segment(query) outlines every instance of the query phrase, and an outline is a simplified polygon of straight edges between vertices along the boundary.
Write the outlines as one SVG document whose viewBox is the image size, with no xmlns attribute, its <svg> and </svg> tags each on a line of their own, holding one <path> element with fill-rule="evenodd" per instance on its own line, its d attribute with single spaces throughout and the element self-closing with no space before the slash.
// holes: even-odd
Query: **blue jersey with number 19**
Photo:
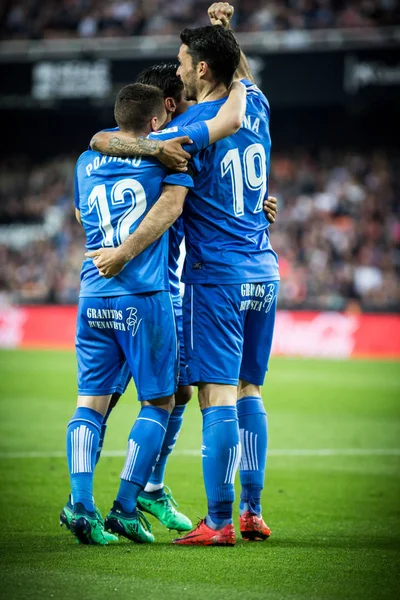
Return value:
<svg viewBox="0 0 400 600">
<path fill-rule="evenodd" d="M 86 249 L 91 250 L 102 248 L 119 246 L 129 235 L 135 231 L 145 215 L 160 197 L 163 184 L 178 185 L 191 188 L 193 184 L 192 178 L 184 173 L 168 174 L 166 167 L 153 158 L 132 159 L 103 156 L 96 152 L 90 150 L 83 153 L 77 161 L 75 177 L 75 206 L 80 211 L 81 221 L 87 237 Z M 169 291 L 168 263 L 168 235 L 165 234 L 133 260 L 128 263 L 118 276 L 108 279 L 101 277 L 92 259 L 85 260 L 82 267 L 80 297 L 104 297 L 134 294 L 164 290 Z M 194 143 L 189 147 L 192 153 L 207 146 L 209 139 L 207 126 L 203 123 L 197 123 L 195 127 L 180 128 L 175 135 L 189 135 Z"/>
<path fill-rule="evenodd" d="M 183 214 L 185 227 L 186 259 L 182 279 L 186 283 L 232 284 L 246 282 L 275 281 L 279 279 L 277 256 L 272 249 L 269 238 L 268 223 L 263 211 L 263 201 L 268 194 L 268 180 L 271 143 L 269 129 L 269 104 L 262 92 L 251 81 L 243 80 L 247 90 L 247 105 L 245 118 L 241 128 L 237 133 L 210 146 L 196 155 L 193 160 L 195 171 L 193 178 L 195 186 L 187 195 Z M 192 107 L 171 122 L 172 126 L 186 126 L 197 121 L 212 119 L 226 99 L 201 103 Z"/>
</svg>

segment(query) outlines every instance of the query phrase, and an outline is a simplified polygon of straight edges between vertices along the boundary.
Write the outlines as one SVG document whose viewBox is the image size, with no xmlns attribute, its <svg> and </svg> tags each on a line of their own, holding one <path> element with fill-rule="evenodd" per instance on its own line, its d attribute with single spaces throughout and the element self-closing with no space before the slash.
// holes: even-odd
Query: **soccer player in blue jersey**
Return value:
<svg viewBox="0 0 400 600">
<path fill-rule="evenodd" d="M 86 260 L 82 268 L 76 342 L 78 365 L 78 406 L 67 428 L 67 453 L 73 500 L 73 512 L 69 527 L 80 542 L 104 545 L 112 538 L 103 528 L 138 542 L 154 542 L 150 526 L 136 507 L 137 497 L 146 484 L 160 452 L 174 401 L 178 353 L 174 317 L 169 289 L 167 254 L 168 239 L 163 234 L 179 215 L 187 189 L 194 185 L 188 174 L 168 174 L 165 168 L 153 159 L 125 159 L 102 156 L 94 151 L 86 151 L 78 160 L 76 170 L 76 216 L 85 228 L 88 248 L 124 246 L 124 240 L 136 230 L 140 241 L 140 222 L 147 210 L 158 203 L 168 206 L 168 214 L 152 226 L 156 239 L 140 256 L 128 264 L 118 276 L 108 280 L 101 277 L 94 260 Z M 129 436 L 127 455 L 117 498 L 104 524 L 94 505 L 93 492 L 93 476 L 102 425 L 112 394 L 117 388 L 121 367 L 126 361 L 129 365 L 137 388 L 142 408 Z M 153 86 L 134 84 L 122 89 L 116 100 L 115 116 L 120 129 L 135 135 L 145 135 L 165 123 L 167 116 L 162 92 Z M 197 123 L 181 133 L 190 133 L 192 140 L 191 151 L 197 151 L 239 128 L 245 105 L 244 87 L 239 84 L 232 91 L 230 98 L 236 108 L 233 116 L 224 108 L 215 119 Z"/>
<path fill-rule="evenodd" d="M 184 210 L 187 253 L 183 278 L 186 284 L 184 303 L 184 328 L 189 380 L 199 387 L 199 399 L 203 415 L 203 468 L 208 504 L 208 516 L 192 533 L 176 542 L 181 544 L 202 545 L 231 545 L 235 543 L 235 533 L 232 523 L 233 481 L 239 462 L 242 487 L 240 529 L 243 537 L 251 539 L 266 539 L 271 533 L 262 518 L 260 498 L 264 480 L 267 443 L 267 419 L 261 396 L 261 388 L 268 365 L 274 323 L 279 277 L 277 258 L 270 245 L 267 225 L 262 211 L 263 201 L 267 194 L 270 146 L 269 123 L 269 106 L 265 97 L 251 81 L 244 80 L 247 90 L 247 109 L 243 126 L 237 134 L 208 148 L 194 158 L 195 186 L 188 196 Z M 178 71 L 184 84 L 187 98 L 199 102 L 173 121 L 172 125 L 186 125 L 216 113 L 225 100 L 227 88 L 239 63 L 240 50 L 232 34 L 219 26 L 184 31 L 181 35 L 180 66 Z M 144 248 L 134 236 L 126 242 L 131 244 L 131 257 Z M 148 241 L 153 238 L 148 227 Z M 244 453 L 240 460 L 240 446 Z"/>
<path fill-rule="evenodd" d="M 167 528 L 179 531 L 188 531 L 193 527 L 190 519 L 176 509 L 177 505 L 170 490 L 164 484 L 164 476 L 168 458 L 174 447 L 180 431 L 186 405 L 193 393 L 192 387 L 188 385 L 185 366 L 186 362 L 183 341 L 182 305 L 177 267 L 183 235 L 183 223 L 181 217 L 169 228 L 169 248 L 168 263 L 170 288 L 178 334 L 180 364 L 178 386 L 175 396 L 175 406 L 171 414 L 159 458 L 147 484 L 138 499 L 138 507 L 154 516 Z M 189 105 L 184 96 L 184 89 L 180 78 L 176 76 L 176 65 L 171 63 L 154 65 L 142 72 L 138 77 L 137 82 L 158 87 L 162 90 L 166 109 L 169 117 L 178 115 L 186 111 Z M 119 396 L 124 392 L 131 378 L 130 370 L 124 366 L 120 378 L 120 389 L 113 396 L 107 417 L 118 400 Z M 132 155 L 132 139 L 127 139 L 124 145 L 121 139 L 117 149 L 121 155 Z M 96 134 L 91 142 L 92 146 L 97 144 L 101 145 L 101 134 Z M 103 440 L 105 432 L 105 424 L 103 425 Z M 115 147 L 111 149 L 111 153 L 116 152 Z M 104 148 L 109 153 L 110 148 Z"/>
<path fill-rule="evenodd" d="M 242 483 L 240 530 L 243 538 L 264 539 L 271 534 L 261 515 L 261 492 L 264 481 L 267 441 L 267 419 L 261 396 L 261 390 L 268 364 L 272 341 L 279 277 L 277 258 L 270 245 L 267 223 L 262 210 L 263 201 L 267 194 L 270 155 L 269 106 L 265 96 L 251 81 L 244 79 L 247 90 L 247 108 L 243 125 L 238 133 L 195 156 L 195 187 L 185 203 L 185 224 L 187 253 L 183 276 L 186 286 L 184 302 L 184 330 L 190 382 L 198 383 L 200 403 L 203 415 L 203 470 L 208 501 L 208 516 L 196 529 L 176 543 L 207 545 L 235 543 L 235 533 L 232 521 L 233 483 L 238 464 Z M 216 36 L 232 39 L 232 56 L 235 50 L 233 33 L 218 27 L 182 31 L 179 74 L 185 86 L 186 97 L 199 103 L 176 120 L 177 125 L 215 114 L 223 100 L 220 96 L 233 75 L 233 63 L 228 71 L 226 58 L 214 52 Z"/>
</svg>

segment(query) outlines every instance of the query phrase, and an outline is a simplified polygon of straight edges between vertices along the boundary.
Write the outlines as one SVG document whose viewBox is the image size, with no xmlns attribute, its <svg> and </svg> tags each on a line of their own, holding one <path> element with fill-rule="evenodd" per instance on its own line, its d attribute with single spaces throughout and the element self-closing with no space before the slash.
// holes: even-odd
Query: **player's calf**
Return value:
<svg viewBox="0 0 400 600">
<path fill-rule="evenodd" d="M 131 430 L 128 441 L 128 449 L 116 501 L 106 521 L 106 529 L 110 530 L 135 541 L 154 541 L 150 528 L 148 536 L 147 521 L 141 513 L 137 511 L 137 498 L 144 488 L 155 466 L 161 450 L 171 412 L 174 406 L 174 396 L 170 396 L 156 400 L 143 401 L 141 410 L 136 421 Z"/>
</svg>

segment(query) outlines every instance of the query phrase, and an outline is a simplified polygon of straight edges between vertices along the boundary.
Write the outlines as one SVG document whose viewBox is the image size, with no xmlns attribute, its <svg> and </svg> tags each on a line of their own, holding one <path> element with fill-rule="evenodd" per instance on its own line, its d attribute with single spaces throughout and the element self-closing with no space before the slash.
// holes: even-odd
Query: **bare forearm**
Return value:
<svg viewBox="0 0 400 600">
<path fill-rule="evenodd" d="M 247 59 L 245 55 L 241 49 L 241 56 L 239 65 L 237 70 L 235 74 L 235 79 L 245 79 L 249 80 L 253 83 L 254 83 L 254 79 Z"/>
<path fill-rule="evenodd" d="M 246 105 L 246 89 L 244 85 L 237 80 L 232 85 L 227 101 L 223 104 L 214 118 L 206 122 L 209 132 L 209 140 L 210 144 L 220 140 L 224 137 L 231 135 L 237 132 L 240 127 L 245 115 Z"/>
<path fill-rule="evenodd" d="M 115 277 L 119 274 L 127 263 L 138 255 L 150 245 L 160 238 L 181 214 L 183 205 L 187 192 L 187 188 L 183 186 L 171 186 L 165 186 L 161 196 L 157 202 L 147 214 L 139 225 L 136 231 L 129 236 L 120 246 L 111 248 L 99 248 L 95 250 L 88 251 L 85 256 L 92 259 L 99 272 L 100 276 L 107 278 Z"/>
<path fill-rule="evenodd" d="M 163 150 L 162 142 L 146 138 L 138 137 L 132 137 L 121 134 L 115 135 L 104 132 L 95 135 L 92 139 L 90 143 L 92 150 L 108 155 L 121 157 L 134 156 L 158 156 L 162 154 Z"/>
<path fill-rule="evenodd" d="M 161 198 L 149 212 L 139 226 L 136 231 L 127 238 L 120 247 L 122 253 L 126 262 L 134 258 L 163 235 L 182 213 L 182 206 L 175 206 L 171 209 L 171 204 L 167 198 Z"/>
</svg>

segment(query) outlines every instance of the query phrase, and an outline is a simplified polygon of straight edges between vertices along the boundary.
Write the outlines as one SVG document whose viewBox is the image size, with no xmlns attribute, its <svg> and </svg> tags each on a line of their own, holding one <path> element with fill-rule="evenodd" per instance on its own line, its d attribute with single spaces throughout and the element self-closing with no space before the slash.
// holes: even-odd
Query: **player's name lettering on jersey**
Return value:
<svg viewBox="0 0 400 600">
<path fill-rule="evenodd" d="M 126 327 L 124 323 L 117 321 L 103 321 L 105 320 L 93 321 L 89 320 L 88 323 L 90 328 L 107 329 L 112 329 L 122 331 L 126 331 Z"/>
<path fill-rule="evenodd" d="M 102 309 L 88 308 L 86 312 L 88 319 L 103 319 L 122 320 L 123 318 L 122 310 L 108 309 Z"/>
<path fill-rule="evenodd" d="M 258 284 L 246 283 L 241 285 L 241 295 L 244 296 L 253 296 L 263 298 L 265 294 L 265 284 Z"/>
<path fill-rule="evenodd" d="M 141 157 L 131 158 L 126 158 L 107 156 L 96 156 L 93 161 L 86 165 L 86 173 L 89 178 L 94 170 L 95 171 L 100 167 L 112 163 L 116 163 L 127 164 L 134 167 L 138 167 L 141 162 Z"/>
<path fill-rule="evenodd" d="M 260 118 L 252 116 L 253 115 L 245 115 L 244 119 L 242 123 L 242 128 L 246 128 L 256 132 L 257 133 L 259 132 L 260 120 Z"/>
</svg>

